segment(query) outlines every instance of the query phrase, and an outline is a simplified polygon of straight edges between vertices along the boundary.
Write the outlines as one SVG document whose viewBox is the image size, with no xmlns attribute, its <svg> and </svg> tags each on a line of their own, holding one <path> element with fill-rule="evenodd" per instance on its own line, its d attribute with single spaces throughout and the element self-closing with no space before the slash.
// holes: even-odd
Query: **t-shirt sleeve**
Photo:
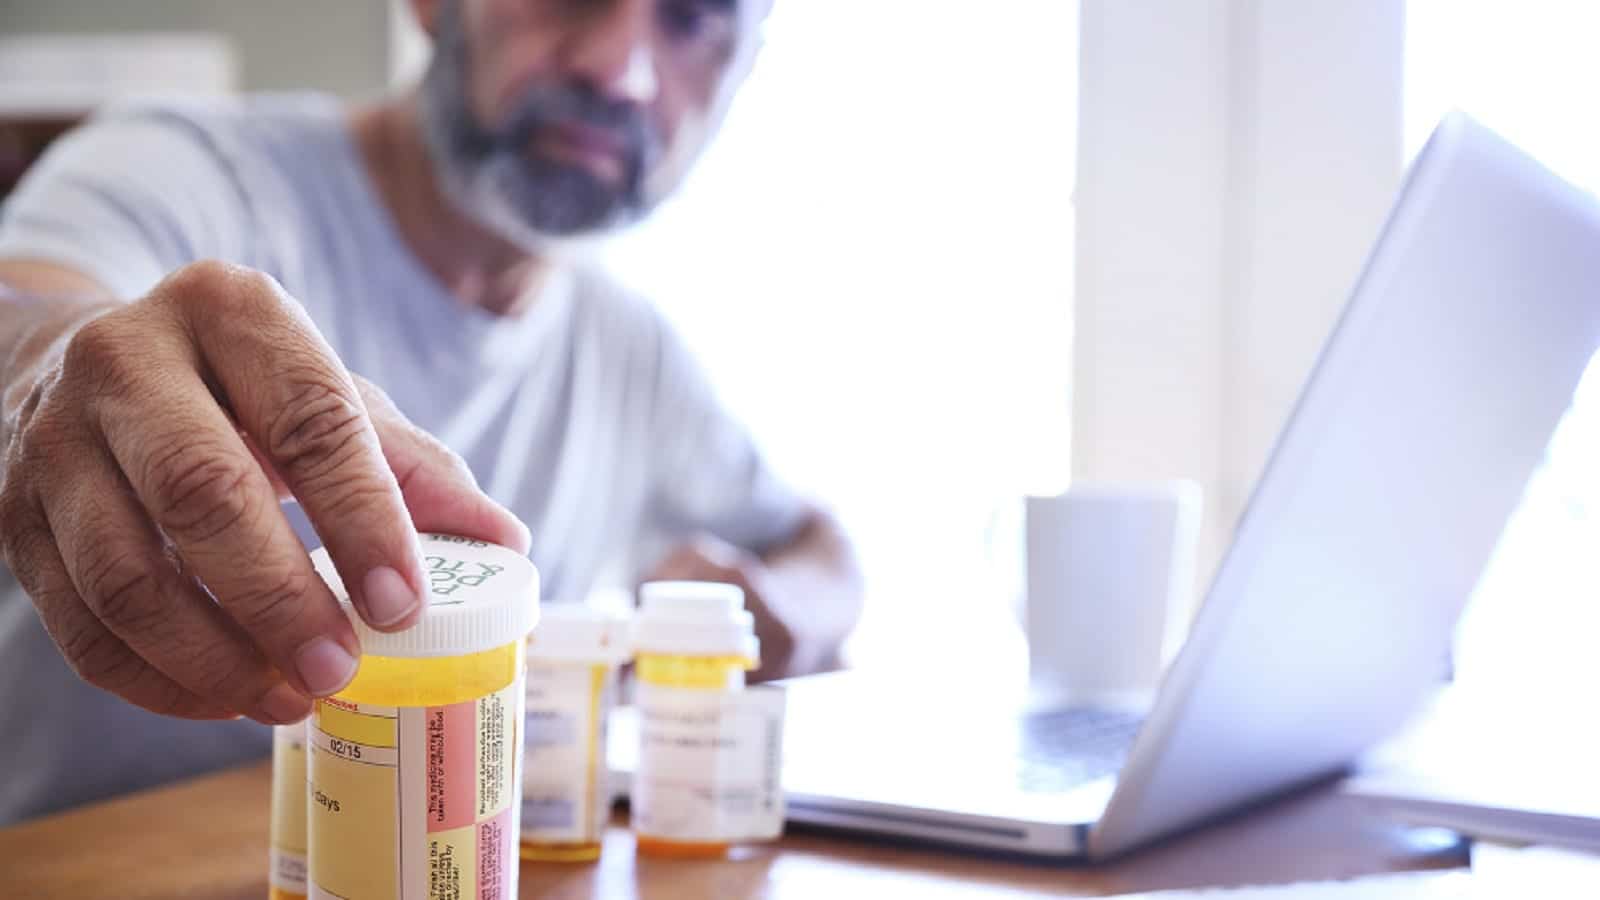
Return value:
<svg viewBox="0 0 1600 900">
<path fill-rule="evenodd" d="M 238 258 L 243 203 L 236 179 L 200 130 L 177 113 L 132 109 L 107 111 L 54 143 L 0 208 L 0 258 L 41 260 L 67 266 L 97 280 L 115 295 L 129 299 L 144 295 L 158 280 L 186 264 L 205 258 Z"/>
<path fill-rule="evenodd" d="M 788 540 L 798 531 L 808 513 L 809 505 L 774 473 L 745 427 L 721 404 L 707 377 L 679 336 L 664 321 L 661 325 L 659 365 L 653 409 L 655 460 L 649 523 L 661 537 L 684 537 L 705 531 L 732 544 L 759 554 Z"/>
</svg>

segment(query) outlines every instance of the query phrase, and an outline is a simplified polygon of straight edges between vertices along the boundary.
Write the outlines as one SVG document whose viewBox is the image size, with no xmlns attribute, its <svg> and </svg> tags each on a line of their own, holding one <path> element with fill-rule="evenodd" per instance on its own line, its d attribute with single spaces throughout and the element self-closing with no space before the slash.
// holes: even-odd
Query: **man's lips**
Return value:
<svg viewBox="0 0 1600 900">
<path fill-rule="evenodd" d="M 598 177 L 609 179 L 620 179 L 624 173 L 628 142 L 623 135 L 614 129 L 573 121 L 550 123 L 538 129 L 530 139 L 529 150 L 547 158 L 551 157 L 586 168 Z"/>
<path fill-rule="evenodd" d="M 588 152 L 605 153 L 620 157 L 626 151 L 627 141 L 616 129 L 574 121 L 552 123 L 547 130 L 552 136 L 574 147 Z"/>
</svg>

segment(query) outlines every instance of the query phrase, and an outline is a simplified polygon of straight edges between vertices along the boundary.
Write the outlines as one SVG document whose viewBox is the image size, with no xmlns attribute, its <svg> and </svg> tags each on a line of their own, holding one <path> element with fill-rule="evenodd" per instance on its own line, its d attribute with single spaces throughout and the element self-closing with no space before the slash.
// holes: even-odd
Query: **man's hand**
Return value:
<svg viewBox="0 0 1600 900">
<path fill-rule="evenodd" d="M 773 588 L 771 573 L 759 557 L 710 535 L 704 535 L 676 547 L 653 570 L 648 580 L 708 581 L 736 585 L 745 593 L 745 606 L 755 618 L 756 631 L 760 641 L 760 666 L 751 676 L 753 680 L 763 680 L 788 675 L 794 651 L 794 636 L 784 621 L 776 615 L 768 604 Z"/>
<path fill-rule="evenodd" d="M 860 617 L 863 590 L 858 566 L 847 539 L 830 516 L 814 510 L 791 540 L 759 556 L 709 535 L 702 535 L 675 548 L 648 574 L 648 580 L 696 580 L 735 584 L 743 590 L 761 642 L 759 667 L 750 677 L 756 681 L 810 673 L 838 667 L 838 647 Z"/>
<path fill-rule="evenodd" d="M 194 719 L 246 715 L 268 724 L 296 721 L 309 711 L 309 697 L 334 693 L 353 677 L 360 649 L 353 631 L 278 506 L 285 491 L 298 499 L 327 546 L 362 618 L 377 629 L 400 630 L 418 619 L 425 583 L 416 529 L 457 532 L 527 550 L 528 532 L 515 518 L 481 493 L 461 460 L 405 420 L 381 393 L 348 373 L 299 306 L 265 274 L 217 263 L 200 263 L 176 272 L 138 302 L 104 305 L 62 329 L 28 378 L 11 377 L 0 422 L 5 464 L 0 479 L 0 549 L 64 656 L 83 679 L 150 710 Z M 11 347 L 13 365 L 28 339 Z"/>
</svg>

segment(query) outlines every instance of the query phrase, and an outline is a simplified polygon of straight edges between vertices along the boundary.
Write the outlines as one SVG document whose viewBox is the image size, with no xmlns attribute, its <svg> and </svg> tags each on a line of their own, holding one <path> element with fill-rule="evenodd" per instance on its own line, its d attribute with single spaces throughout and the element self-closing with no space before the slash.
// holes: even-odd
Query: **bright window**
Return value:
<svg viewBox="0 0 1600 900">
<path fill-rule="evenodd" d="M 1460 681 L 1532 697 L 1584 686 L 1596 670 L 1595 642 L 1600 629 L 1600 373 L 1593 364 L 1486 573 L 1462 627 L 1458 656 Z M 1600 186 L 1600 56 L 1594 52 L 1594 36 L 1600 32 L 1600 6 L 1563 0 L 1411 0 L 1408 6 L 1406 88 L 1408 149 L 1414 154 L 1444 111 L 1460 107 L 1514 141 L 1574 182 L 1592 191 Z"/>
<path fill-rule="evenodd" d="M 960 649 L 1021 664 L 1023 647 L 1012 609 L 1017 531 L 999 527 L 1010 500 L 1031 489 L 1058 487 L 1068 473 L 1070 306 L 1076 78 L 1076 3 L 1008 0 L 975 5 L 944 0 L 805 0 L 776 4 L 761 59 L 721 133 L 678 198 L 606 252 L 614 272 L 661 302 L 781 472 L 832 506 L 857 538 L 869 581 L 868 613 L 850 651 L 859 665 L 900 664 Z"/>
</svg>

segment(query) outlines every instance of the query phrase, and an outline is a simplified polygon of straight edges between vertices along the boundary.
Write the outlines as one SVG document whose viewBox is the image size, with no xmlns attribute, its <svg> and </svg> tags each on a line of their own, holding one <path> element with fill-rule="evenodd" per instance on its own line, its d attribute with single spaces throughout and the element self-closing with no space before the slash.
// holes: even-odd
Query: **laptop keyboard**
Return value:
<svg viewBox="0 0 1600 900">
<path fill-rule="evenodd" d="M 1069 708 L 1030 715 L 1022 719 L 1018 758 L 1018 785 L 1024 791 L 1040 793 L 1059 793 L 1115 773 L 1122 767 L 1142 719 L 1132 714 L 1093 708 Z"/>
</svg>

